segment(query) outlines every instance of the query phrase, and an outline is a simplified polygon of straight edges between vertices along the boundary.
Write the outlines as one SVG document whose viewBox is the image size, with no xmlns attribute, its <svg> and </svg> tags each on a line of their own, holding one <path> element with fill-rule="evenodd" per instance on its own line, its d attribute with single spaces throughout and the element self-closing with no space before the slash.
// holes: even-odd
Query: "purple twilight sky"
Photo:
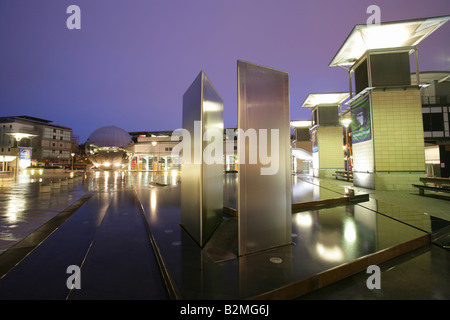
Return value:
<svg viewBox="0 0 450 320">
<path fill-rule="evenodd" d="M 369 16 L 366 12 L 368 5 L 375 4 L 381 8 L 381 22 L 446 15 L 450 14 L 450 0 L 339 0 L 108 0 L 0 0 L 0 116 L 27 115 L 53 120 L 55 124 L 71 127 L 83 144 L 94 129 L 112 124 L 128 131 L 174 130 L 181 127 L 182 96 L 200 71 L 204 71 L 224 100 L 224 120 L 226 128 L 237 126 L 237 60 L 243 60 L 289 72 L 291 120 L 309 119 L 309 112 L 300 106 L 309 93 L 348 91 L 347 73 L 343 68 L 327 66 L 356 23 L 365 24 Z M 420 71 L 450 70 L 450 23 L 447 23 L 419 45 Z M 81 30 L 70 30 L 66 27 L 67 7 L 73 4 L 81 8 Z"/>
</svg>

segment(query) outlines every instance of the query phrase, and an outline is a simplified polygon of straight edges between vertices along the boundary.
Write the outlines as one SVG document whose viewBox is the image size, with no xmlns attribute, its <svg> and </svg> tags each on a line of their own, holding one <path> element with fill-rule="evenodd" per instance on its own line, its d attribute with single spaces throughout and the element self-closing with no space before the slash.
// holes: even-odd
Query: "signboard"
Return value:
<svg viewBox="0 0 450 320">
<path fill-rule="evenodd" d="M 19 150 L 19 167 L 20 169 L 24 169 L 30 166 L 31 164 L 31 158 L 32 148 L 26 147 L 20 147 Z"/>
<path fill-rule="evenodd" d="M 370 102 L 368 97 L 352 107 L 351 110 L 351 115 L 352 121 L 351 125 L 352 133 L 352 143 L 357 143 L 369 140 L 371 140 L 371 130 L 370 107 Z"/>
</svg>

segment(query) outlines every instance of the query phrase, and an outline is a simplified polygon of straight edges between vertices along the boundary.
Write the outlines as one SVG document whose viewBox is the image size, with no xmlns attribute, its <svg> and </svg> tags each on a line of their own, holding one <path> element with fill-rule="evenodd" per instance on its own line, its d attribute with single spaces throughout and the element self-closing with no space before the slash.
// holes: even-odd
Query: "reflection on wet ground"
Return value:
<svg viewBox="0 0 450 320">
<path fill-rule="evenodd" d="M 38 228 L 44 223 L 57 215 L 71 204 L 82 197 L 85 193 L 84 187 L 81 183 L 69 184 L 58 189 L 53 189 L 51 193 L 40 193 L 39 188 L 40 182 L 47 182 L 65 177 L 69 177 L 69 174 L 64 176 L 58 175 L 44 176 L 37 174 L 38 175 L 20 174 L 16 180 L 14 177 L 6 177 L 0 178 L 0 253 Z"/>
<path fill-rule="evenodd" d="M 84 172 L 53 174 L 44 175 L 37 170 L 36 172 L 22 173 L 16 178 L 12 176 L 6 176 L 0 177 L 0 254 L 5 250 L 39 228 L 42 224 L 54 217 L 84 195 L 91 192 L 114 192 L 133 188 L 137 186 L 166 185 L 179 183 L 180 176 L 175 172 L 166 172 L 162 174 L 150 173 L 140 173 L 132 174 L 127 172 L 111 171 L 82 173 Z M 41 183 L 47 183 L 69 178 L 75 175 L 83 177 L 84 181 L 77 181 L 52 189 L 50 193 L 40 192 L 39 187 Z"/>
<path fill-rule="evenodd" d="M 367 202 L 298 212 L 292 214 L 292 245 L 238 258 L 236 254 L 236 240 L 237 217 L 224 216 L 223 224 L 211 239 L 211 243 L 222 243 L 216 247 L 212 245 L 201 250 L 180 227 L 180 175 L 177 171 L 163 173 L 143 172 L 91 172 L 84 174 L 83 182 L 65 187 L 45 195 L 39 192 L 39 178 L 21 176 L 18 181 L 3 179 L 1 183 L 0 240 L 3 250 L 7 249 L 85 194 L 92 193 L 96 195 L 77 211 L 64 225 L 67 229 L 79 219 L 74 230 L 92 226 L 88 221 L 89 212 L 97 216 L 95 227 L 85 234 L 85 245 L 77 244 L 80 258 L 86 259 L 85 270 L 94 286 L 96 277 L 104 271 L 104 262 L 112 263 L 107 253 L 120 260 L 130 248 L 138 245 L 146 237 L 142 236 L 139 241 L 127 236 L 123 245 L 118 242 L 114 247 L 116 251 L 110 251 L 109 244 L 123 226 L 129 224 L 139 228 L 137 212 L 142 211 L 150 233 L 149 237 L 166 274 L 166 284 L 170 284 L 174 296 L 184 299 L 237 299 L 261 296 L 271 298 L 276 296 L 263 296 L 268 292 L 283 295 L 284 291 L 276 292 L 281 287 L 301 295 L 311 283 L 304 282 L 313 278 L 315 285 L 324 280 L 316 277 L 328 270 L 339 270 L 338 266 L 344 266 L 343 273 L 332 275 L 337 279 L 362 267 L 366 258 L 381 251 L 385 254 L 379 262 L 391 257 L 389 253 L 391 248 L 399 254 L 428 243 L 428 235 L 448 226 L 448 221 L 434 222 L 434 218 L 420 213 L 420 219 L 412 221 L 415 214 L 409 211 L 397 219 L 391 219 L 388 215 L 401 213 L 400 208 L 371 199 Z M 343 197 L 346 191 L 344 187 L 328 185 L 314 178 L 293 176 L 292 203 Z M 224 207 L 237 208 L 237 174 L 224 174 Z M 61 245 L 74 246 L 77 238 L 75 233 L 72 241 L 68 238 L 71 234 L 58 229 L 46 243 L 57 242 L 52 250 L 62 250 Z M 74 294 L 71 298 L 115 298 L 109 293 L 105 297 L 97 290 L 90 291 L 86 289 L 82 294 Z M 46 250 L 35 250 L 34 258 L 52 260 L 49 249 L 53 247 L 49 243 Z M 119 263 L 109 272 L 127 272 L 131 267 L 125 263 Z M 24 266 L 15 276 L 23 278 L 27 271 Z M 145 257 L 148 248 L 135 253 Z M 136 268 L 136 277 L 146 272 Z M 98 243 L 95 250 L 88 252 L 93 243 Z M 142 289 L 147 298 L 149 293 Z M 52 180 L 58 177 L 45 177 Z M 408 220 L 406 225 L 402 219 Z M 372 264 L 378 261 L 374 258 Z"/>
<path fill-rule="evenodd" d="M 173 199 L 179 199 L 180 189 L 175 187 L 163 189 L 155 187 L 149 190 L 140 188 L 138 194 L 167 269 L 169 268 L 181 296 L 186 299 L 228 299 L 253 297 L 295 283 L 299 283 L 317 274 L 382 250 L 387 249 L 410 240 L 423 237 L 425 233 L 383 216 L 378 215 L 373 211 L 357 205 L 351 205 L 299 212 L 292 215 L 292 245 L 270 250 L 257 254 L 237 258 L 235 250 L 232 246 L 215 255 L 208 252 L 208 245 L 202 251 L 194 243 L 177 225 L 180 220 L 180 204 Z M 293 197 L 296 201 L 336 197 L 338 190 L 323 190 L 307 181 L 294 179 Z M 234 192 L 236 187 L 234 178 L 231 186 L 225 183 L 225 202 L 230 205 L 235 204 Z M 233 218 L 226 218 L 223 223 L 232 224 Z M 218 254 L 224 256 L 223 260 L 217 259 Z M 221 246 L 222 251 L 227 246 Z M 210 241 L 215 241 L 214 236 Z"/>
</svg>

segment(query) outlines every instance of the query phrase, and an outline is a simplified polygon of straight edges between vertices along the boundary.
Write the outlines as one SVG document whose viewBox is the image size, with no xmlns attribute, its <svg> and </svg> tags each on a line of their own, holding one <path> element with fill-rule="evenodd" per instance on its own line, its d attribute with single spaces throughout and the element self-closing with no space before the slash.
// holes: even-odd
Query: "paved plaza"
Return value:
<svg viewBox="0 0 450 320">
<path fill-rule="evenodd" d="M 292 213 L 292 245 L 242 257 L 236 256 L 236 216 L 225 214 L 222 224 L 205 247 L 201 250 L 180 226 L 180 174 L 176 172 L 78 172 L 70 183 L 45 193 L 39 191 L 40 184 L 70 177 L 70 172 L 59 175 L 22 174 L 17 177 L 4 175 L 0 180 L 0 299 L 147 299 L 156 300 L 181 299 L 450 299 L 450 252 L 447 246 L 450 221 L 450 200 L 448 196 L 437 194 L 424 197 L 413 191 L 377 191 L 354 188 L 356 194 L 369 193 L 369 201 L 300 210 Z M 352 187 L 350 182 L 293 175 L 292 203 L 311 202 L 345 197 L 345 187 Z M 224 207 L 236 208 L 237 174 L 226 174 L 224 180 Z M 366 283 L 365 263 L 380 265 L 382 284 L 380 290 L 368 290 Z M 67 269 L 71 264 L 81 269 L 81 289 L 70 289 L 65 285 L 69 275 Z"/>
</svg>

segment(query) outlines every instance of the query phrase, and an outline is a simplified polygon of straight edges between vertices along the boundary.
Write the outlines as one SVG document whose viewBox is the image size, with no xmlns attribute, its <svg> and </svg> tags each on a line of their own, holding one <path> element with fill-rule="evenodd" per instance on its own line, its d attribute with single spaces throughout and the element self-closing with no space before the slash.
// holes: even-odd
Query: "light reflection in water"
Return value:
<svg viewBox="0 0 450 320">
<path fill-rule="evenodd" d="M 88 183 L 89 190 L 105 190 L 103 191 L 119 190 L 126 187 L 132 188 L 137 187 L 147 187 L 151 185 L 164 185 L 175 186 L 179 184 L 180 175 L 178 170 L 173 170 L 161 172 L 127 172 L 119 170 L 115 171 L 110 170 L 110 171 L 105 170 L 105 171 L 86 172 L 85 176 Z"/>
<path fill-rule="evenodd" d="M 341 211 L 324 214 L 326 211 L 306 211 L 293 214 L 293 232 L 305 241 L 314 241 L 314 245 L 308 248 L 324 261 L 333 262 L 343 262 L 356 252 L 360 241 L 367 241 L 358 237 L 357 228 L 360 223 L 359 219 L 355 219 L 354 213 L 345 209 Z M 149 201 L 149 217 L 152 221 L 158 218 L 158 198 L 165 187 L 159 184 L 178 185 L 178 170 L 161 172 L 117 172 L 111 171 L 95 172 L 95 187 L 102 190 L 119 189 L 125 187 L 149 187 L 148 193 Z M 317 198 L 317 186 L 299 179 L 293 179 L 293 198 L 300 199 L 306 197 L 307 201 Z M 224 205 L 229 203 L 231 199 L 236 200 L 237 182 L 237 175 L 227 174 L 224 179 Z M 91 181 L 94 175 L 89 174 Z"/>
<path fill-rule="evenodd" d="M 353 219 L 346 219 L 344 223 L 344 235 L 345 239 L 348 243 L 351 242 L 355 242 L 356 240 L 356 228 L 355 223 Z"/>
<path fill-rule="evenodd" d="M 118 184 L 119 173 L 118 171 L 114 171 L 114 188 L 117 188 L 120 182 Z"/>
<path fill-rule="evenodd" d="M 178 171 L 175 169 L 171 171 L 172 176 L 172 180 L 173 184 L 176 184 L 177 180 L 175 179 L 177 179 Z"/>
<path fill-rule="evenodd" d="M 155 189 L 153 189 L 151 190 L 150 203 L 151 209 L 151 213 L 156 213 L 157 201 L 156 193 Z"/>
<path fill-rule="evenodd" d="M 24 195 L 32 189 L 30 189 L 33 184 L 34 180 L 29 172 L 23 170 L 18 176 L 17 182 L 17 186 L 10 189 L 11 193 L 7 192 L 8 195 L 1 200 L 6 202 L 6 211 L 4 215 L 6 223 L 16 223 L 17 221 L 22 219 L 21 216 L 26 209 L 29 204 L 28 203 L 27 199 Z M 0 218 L 2 212 L 0 210 Z"/>
<path fill-rule="evenodd" d="M 339 262 L 343 260 L 344 256 L 342 249 L 338 245 L 330 246 L 326 246 L 321 243 L 317 243 L 316 246 L 317 253 L 325 260 L 332 262 Z"/>
<path fill-rule="evenodd" d="M 297 224 L 301 227 L 308 228 L 312 226 L 313 222 L 313 220 L 309 211 L 305 212 L 300 212 L 295 215 L 295 220 Z"/>
<path fill-rule="evenodd" d="M 107 192 L 108 189 L 108 185 L 109 171 L 105 171 L 104 174 L 104 187 Z"/>
<path fill-rule="evenodd" d="M 22 173 L 18 175 L 18 182 L 21 183 L 28 183 L 30 181 L 30 177 L 27 172 L 22 172 Z"/>
<path fill-rule="evenodd" d="M 9 199 L 7 205 L 7 213 L 6 218 L 7 216 L 7 222 L 12 223 L 16 222 L 20 213 L 24 211 L 26 205 L 26 201 L 22 199 L 19 199 L 14 197 L 14 198 Z"/>
<path fill-rule="evenodd" d="M 373 223 L 365 225 L 365 232 L 362 237 L 357 228 L 361 228 L 361 222 L 358 215 L 354 215 L 354 206 L 340 206 L 336 207 L 318 210 L 306 211 L 294 213 L 292 221 L 293 233 L 297 237 L 292 241 L 300 245 L 313 242 L 312 246 L 306 245 L 307 250 L 313 255 L 325 262 L 332 263 L 341 263 L 347 261 L 356 257 L 360 254 L 366 254 L 367 248 L 373 245 L 374 235 Z"/>
</svg>

